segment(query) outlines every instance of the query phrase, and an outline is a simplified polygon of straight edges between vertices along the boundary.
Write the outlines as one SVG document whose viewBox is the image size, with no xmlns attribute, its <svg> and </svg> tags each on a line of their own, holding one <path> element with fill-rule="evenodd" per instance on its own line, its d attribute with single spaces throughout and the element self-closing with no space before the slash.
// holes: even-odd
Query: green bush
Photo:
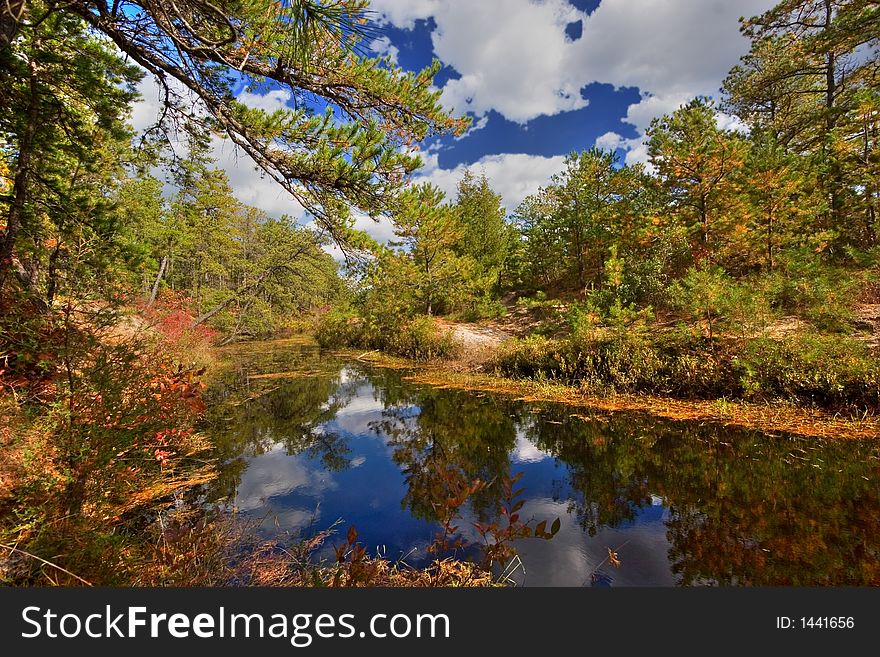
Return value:
<svg viewBox="0 0 880 657">
<path fill-rule="evenodd" d="M 864 344 L 844 336 L 805 334 L 792 335 L 783 340 L 764 338 L 711 339 L 673 330 L 656 336 L 618 334 L 586 339 L 551 340 L 535 337 L 504 343 L 493 363 L 499 373 L 509 376 L 558 380 L 595 390 L 656 394 L 688 399 L 735 398 L 754 401 L 780 399 L 800 404 L 830 409 L 879 409 L 880 405 L 880 368 L 875 357 Z"/>
<path fill-rule="evenodd" d="M 432 317 L 420 316 L 407 323 L 382 346 L 383 350 L 414 360 L 427 360 L 439 358 L 448 358 L 455 354 L 456 346 L 451 332 L 441 330 Z"/>
<path fill-rule="evenodd" d="M 496 367 L 501 373 L 511 376 L 519 376 L 527 378 L 555 378 L 560 374 L 559 359 L 560 347 L 565 341 L 554 340 L 538 335 L 533 335 L 522 339 L 515 339 L 507 340 L 498 347 L 493 360 Z"/>
<path fill-rule="evenodd" d="M 441 330 L 432 317 L 420 316 L 399 325 L 385 325 L 362 318 L 351 312 L 334 310 L 327 313 L 320 319 L 315 330 L 315 337 L 321 347 L 331 349 L 353 347 L 379 350 L 415 360 L 425 360 L 452 357 L 457 349 L 451 332 Z"/>
<path fill-rule="evenodd" d="M 876 409 L 880 404 L 880 369 L 876 358 L 864 343 L 844 336 L 811 334 L 791 335 L 783 340 L 760 339 L 744 343 L 742 351 L 733 358 L 744 396 L 755 398 L 772 398 L 779 397 L 811 405 L 830 408 L 846 407 Z"/>
<path fill-rule="evenodd" d="M 767 276 L 764 284 L 773 303 L 776 307 L 804 318 L 821 331 L 848 332 L 853 318 L 852 306 L 860 286 L 860 280 L 853 272 L 844 268 L 830 266 L 809 254 L 796 253 L 781 262 L 780 269 Z"/>
<path fill-rule="evenodd" d="M 351 312 L 340 310 L 331 310 L 318 319 L 315 329 L 315 337 L 321 348 L 337 349 L 349 346 L 363 346 L 365 326 L 363 320 Z"/>
<path fill-rule="evenodd" d="M 485 296 L 476 297 L 463 304 L 463 308 L 459 311 L 448 315 L 449 319 L 468 322 L 475 322 L 488 319 L 497 319 L 504 316 L 507 312 L 507 310 L 503 303 L 489 296 Z"/>
</svg>

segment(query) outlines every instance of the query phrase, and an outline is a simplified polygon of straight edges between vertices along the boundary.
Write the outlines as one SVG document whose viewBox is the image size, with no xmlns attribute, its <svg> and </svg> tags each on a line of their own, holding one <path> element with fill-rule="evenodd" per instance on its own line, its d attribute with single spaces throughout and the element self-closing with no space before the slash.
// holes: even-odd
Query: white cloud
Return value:
<svg viewBox="0 0 880 657">
<path fill-rule="evenodd" d="M 540 3 L 527 0 L 485 0 L 478 3 L 461 0 L 451 0 L 442 4 L 435 17 L 438 27 L 432 35 L 434 50 L 440 60 L 456 69 L 463 77 L 448 82 L 443 89 L 442 100 L 446 106 L 459 113 L 469 111 L 481 116 L 493 108 L 510 120 L 523 123 L 538 116 L 579 109 L 589 104 L 581 95 L 582 84 L 580 71 L 566 66 L 568 44 L 565 38 L 565 25 L 578 16 L 577 10 L 563 0 L 546 0 Z"/>
<path fill-rule="evenodd" d="M 432 33 L 433 49 L 440 59 L 457 70 L 462 78 L 448 82 L 443 91 L 443 103 L 458 112 L 472 112 L 480 117 L 493 108 L 511 121 L 523 123 L 537 117 L 578 109 L 587 103 L 580 96 L 580 89 L 593 82 L 609 83 L 617 87 L 637 87 L 644 93 L 643 99 L 629 108 L 625 121 L 635 126 L 640 137 L 652 119 L 670 111 L 697 95 L 715 95 L 729 69 L 748 48 L 748 42 L 739 32 L 739 16 L 758 14 L 776 4 L 774 0 L 604 0 L 592 14 L 581 12 L 564 0 L 483 0 L 478 3 L 467 0 L 374 0 L 372 5 L 385 22 L 411 29 L 416 19 L 433 16 L 438 28 Z M 583 20 L 582 37 L 574 42 L 565 38 L 566 23 Z M 632 151 L 632 160 L 644 160 L 645 152 L 641 138 L 621 143 Z"/>
<path fill-rule="evenodd" d="M 398 65 L 399 49 L 391 43 L 389 36 L 382 36 L 373 40 L 370 44 L 370 49 L 378 55 L 384 57 L 389 57 L 392 63 Z"/>
<path fill-rule="evenodd" d="M 665 93 L 658 95 L 646 94 L 639 103 L 630 105 L 624 121 L 636 127 L 639 133 L 644 133 L 653 119 L 671 113 L 694 98 L 696 93 L 679 92 L 675 93 Z"/>
<path fill-rule="evenodd" d="M 566 25 L 583 15 L 565 0 L 483 0 L 479 2 L 462 0 L 373 0 L 371 7 L 384 22 L 403 28 L 412 28 L 416 20 L 433 16 L 437 26 L 432 35 L 433 49 L 439 59 L 459 72 L 460 78 L 448 82 L 443 89 L 442 101 L 446 107 L 460 114 L 471 112 L 480 117 L 491 109 L 497 110 L 508 119 L 522 123 L 537 117 L 585 107 L 589 103 L 580 95 L 582 72 L 566 67 Z"/>
<path fill-rule="evenodd" d="M 419 19 L 425 19 L 433 14 L 442 3 L 440 0 L 371 0 L 369 10 L 378 18 L 378 22 L 392 24 L 403 29 L 412 29 L 415 25 L 415 21 Z"/>
<path fill-rule="evenodd" d="M 259 209 L 276 218 L 285 214 L 295 219 L 301 218 L 304 212 L 303 207 L 273 179 L 259 170 L 251 158 L 228 140 L 213 138 L 211 155 L 216 159 L 216 167 L 226 172 L 235 197 L 243 203 Z"/>
<path fill-rule="evenodd" d="M 354 222 L 353 227 L 366 233 L 378 242 L 382 244 L 386 244 L 391 240 L 395 238 L 394 231 L 394 227 L 390 220 L 386 217 L 381 216 L 374 219 L 364 214 L 358 213 L 354 215 Z M 324 250 L 330 254 L 337 262 L 342 262 L 345 258 L 343 251 L 334 243 L 324 246 Z M 308 226 L 314 227 L 314 223 L 308 224 Z"/>
<path fill-rule="evenodd" d="M 430 182 L 438 186 L 451 199 L 455 199 L 457 186 L 466 169 L 478 174 L 485 173 L 494 191 L 501 196 L 508 213 L 512 213 L 519 205 L 525 197 L 538 191 L 540 187 L 547 184 L 551 176 L 564 168 L 565 155 L 548 157 L 526 154 L 508 154 L 488 155 L 471 165 L 460 165 L 452 169 L 439 169 L 436 153 L 423 154 L 425 165 L 415 180 Z"/>
<path fill-rule="evenodd" d="M 138 85 L 137 89 L 141 99 L 132 106 L 131 124 L 137 133 L 141 133 L 154 125 L 159 116 L 162 103 L 162 93 L 161 89 L 150 75 L 146 75 Z"/>
<path fill-rule="evenodd" d="M 475 132 L 483 129 L 488 125 L 489 119 L 488 115 L 484 115 L 474 122 L 466 132 L 461 135 L 455 137 L 456 142 L 469 136 Z"/>
<path fill-rule="evenodd" d="M 258 94 L 254 93 L 249 90 L 244 90 L 237 98 L 238 101 L 247 106 L 254 109 L 260 109 L 269 113 L 282 109 L 288 109 L 287 104 L 293 94 L 288 90 L 274 90 L 270 91 L 265 94 Z"/>
<path fill-rule="evenodd" d="M 597 148 L 605 150 L 615 150 L 621 146 L 626 140 L 619 134 L 615 132 L 607 132 L 597 138 L 595 144 Z"/>
<path fill-rule="evenodd" d="M 716 113 L 716 122 L 719 129 L 724 130 L 729 130 L 745 134 L 749 134 L 749 126 L 742 121 L 739 117 L 733 116 L 720 111 Z"/>
<path fill-rule="evenodd" d="M 689 95 L 714 93 L 729 69 L 747 49 L 748 43 L 739 32 L 739 16 L 758 13 L 774 5 L 773 0 L 640 0 L 603 0 L 598 8 L 584 20 L 583 36 L 568 51 L 571 56 L 569 64 L 583 68 L 587 78 L 620 86 L 633 86 L 656 95 L 684 94 Z"/>
</svg>

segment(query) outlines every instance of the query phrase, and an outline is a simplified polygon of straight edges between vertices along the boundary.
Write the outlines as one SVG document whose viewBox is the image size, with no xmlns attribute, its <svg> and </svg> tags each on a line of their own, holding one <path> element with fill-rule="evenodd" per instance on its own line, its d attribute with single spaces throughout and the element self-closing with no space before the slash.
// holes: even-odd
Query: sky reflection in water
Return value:
<svg viewBox="0 0 880 657">
<path fill-rule="evenodd" d="M 562 522 L 554 540 L 523 540 L 515 544 L 524 565 L 515 576 L 523 585 L 600 586 L 735 584 L 774 585 L 880 584 L 880 488 L 878 446 L 854 441 L 826 442 L 659 420 L 636 414 L 605 415 L 565 406 L 528 404 L 481 393 L 436 389 L 406 383 L 400 373 L 324 358 L 312 347 L 293 344 L 237 350 L 233 370 L 212 392 L 212 413 L 207 427 L 219 444 L 226 465 L 212 497 L 230 500 L 241 512 L 260 519 L 263 533 L 283 541 L 331 526 L 336 521 L 355 526 L 366 547 L 417 566 L 427 558 L 425 549 L 440 526 L 436 522 L 437 469 L 452 468 L 466 479 L 492 482 L 469 501 L 459 525 L 466 540 L 478 540 L 471 522 L 495 518 L 501 499 L 501 479 L 523 472 L 523 518 Z M 618 551 L 622 563 L 618 569 L 607 563 L 608 547 Z M 251 378 L 274 372 L 290 373 L 280 378 Z"/>
</svg>

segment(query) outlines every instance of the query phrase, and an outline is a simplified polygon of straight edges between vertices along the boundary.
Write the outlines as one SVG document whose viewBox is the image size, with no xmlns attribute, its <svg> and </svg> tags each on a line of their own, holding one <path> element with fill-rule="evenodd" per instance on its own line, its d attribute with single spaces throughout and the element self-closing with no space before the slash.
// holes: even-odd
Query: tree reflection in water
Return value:
<svg viewBox="0 0 880 657">
<path fill-rule="evenodd" d="M 258 467 L 258 456 L 281 445 L 288 455 L 317 459 L 331 474 L 351 467 L 351 435 L 333 429 L 336 416 L 353 401 L 368 393 L 381 410 L 366 430 L 383 440 L 405 483 L 401 507 L 412 516 L 433 522 L 442 519 L 451 495 L 449 472 L 463 482 L 483 481 L 463 512 L 467 522 L 493 522 L 504 505 L 503 483 L 516 474 L 512 456 L 518 442 L 524 439 L 556 460 L 565 480 L 552 485 L 585 542 L 614 527 L 626 532 L 644 510 L 662 500 L 668 545 L 667 566 L 679 584 L 814 585 L 880 585 L 880 458 L 877 445 L 862 442 L 806 440 L 715 426 L 660 420 L 632 413 L 604 415 L 564 406 L 528 404 L 486 394 L 416 386 L 404 381 L 400 372 L 323 359 L 316 351 L 304 348 L 266 362 L 256 357 L 244 358 L 213 391 L 212 415 L 205 427 L 217 443 L 224 469 L 212 497 L 233 500 L 245 467 Z M 277 379 L 249 379 L 244 374 L 297 369 L 307 374 Z M 524 498 L 549 483 L 526 476 Z"/>
</svg>

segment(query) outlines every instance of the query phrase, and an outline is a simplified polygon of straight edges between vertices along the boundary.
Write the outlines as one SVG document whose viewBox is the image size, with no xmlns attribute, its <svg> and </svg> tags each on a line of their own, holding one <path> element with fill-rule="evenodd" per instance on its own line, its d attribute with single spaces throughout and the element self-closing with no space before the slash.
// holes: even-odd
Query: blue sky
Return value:
<svg viewBox="0 0 880 657">
<path fill-rule="evenodd" d="M 444 138 L 427 144 L 423 175 L 451 194 L 465 167 L 486 174 L 509 210 L 513 211 L 525 195 L 533 193 L 561 168 L 565 154 L 597 145 L 617 149 L 624 162 L 646 162 L 644 133 L 653 118 L 672 111 L 697 95 L 716 96 L 728 71 L 748 49 L 748 41 L 739 33 L 740 17 L 761 13 L 776 3 L 768 0 L 373 0 L 374 20 L 381 32 L 371 45 L 374 51 L 392 56 L 404 69 L 418 70 L 436 57 L 445 65 L 434 84 L 442 90 L 442 101 L 451 112 L 471 114 L 474 128 L 462 138 Z M 729 123 L 731 118 L 720 116 L 720 123 Z"/>
<path fill-rule="evenodd" d="M 442 92 L 442 102 L 451 112 L 471 115 L 474 127 L 462 138 L 447 137 L 423 144 L 424 169 L 418 174 L 452 195 L 465 168 L 485 173 L 511 213 L 525 196 L 535 192 L 562 168 L 565 154 L 597 145 L 618 150 L 624 162 L 646 162 L 643 134 L 653 118 L 672 111 L 698 94 L 716 96 L 728 71 L 749 48 L 739 31 L 739 17 L 759 14 L 775 4 L 774 0 L 371 0 L 376 34 L 367 45 L 376 53 L 389 55 L 406 69 L 419 70 L 438 57 L 445 66 L 434 82 Z M 240 199 L 275 215 L 298 212 L 287 196 L 255 171 L 253 165 L 227 144 L 218 144 L 215 153 Z M 283 105 L 288 97 L 282 90 L 263 94 L 243 94 L 240 98 L 249 104 L 270 109 Z M 356 224 L 382 241 L 391 237 L 391 226 L 362 218 Z M 145 91 L 145 102 L 134 111 L 136 126 L 155 107 L 154 92 Z"/>
</svg>

